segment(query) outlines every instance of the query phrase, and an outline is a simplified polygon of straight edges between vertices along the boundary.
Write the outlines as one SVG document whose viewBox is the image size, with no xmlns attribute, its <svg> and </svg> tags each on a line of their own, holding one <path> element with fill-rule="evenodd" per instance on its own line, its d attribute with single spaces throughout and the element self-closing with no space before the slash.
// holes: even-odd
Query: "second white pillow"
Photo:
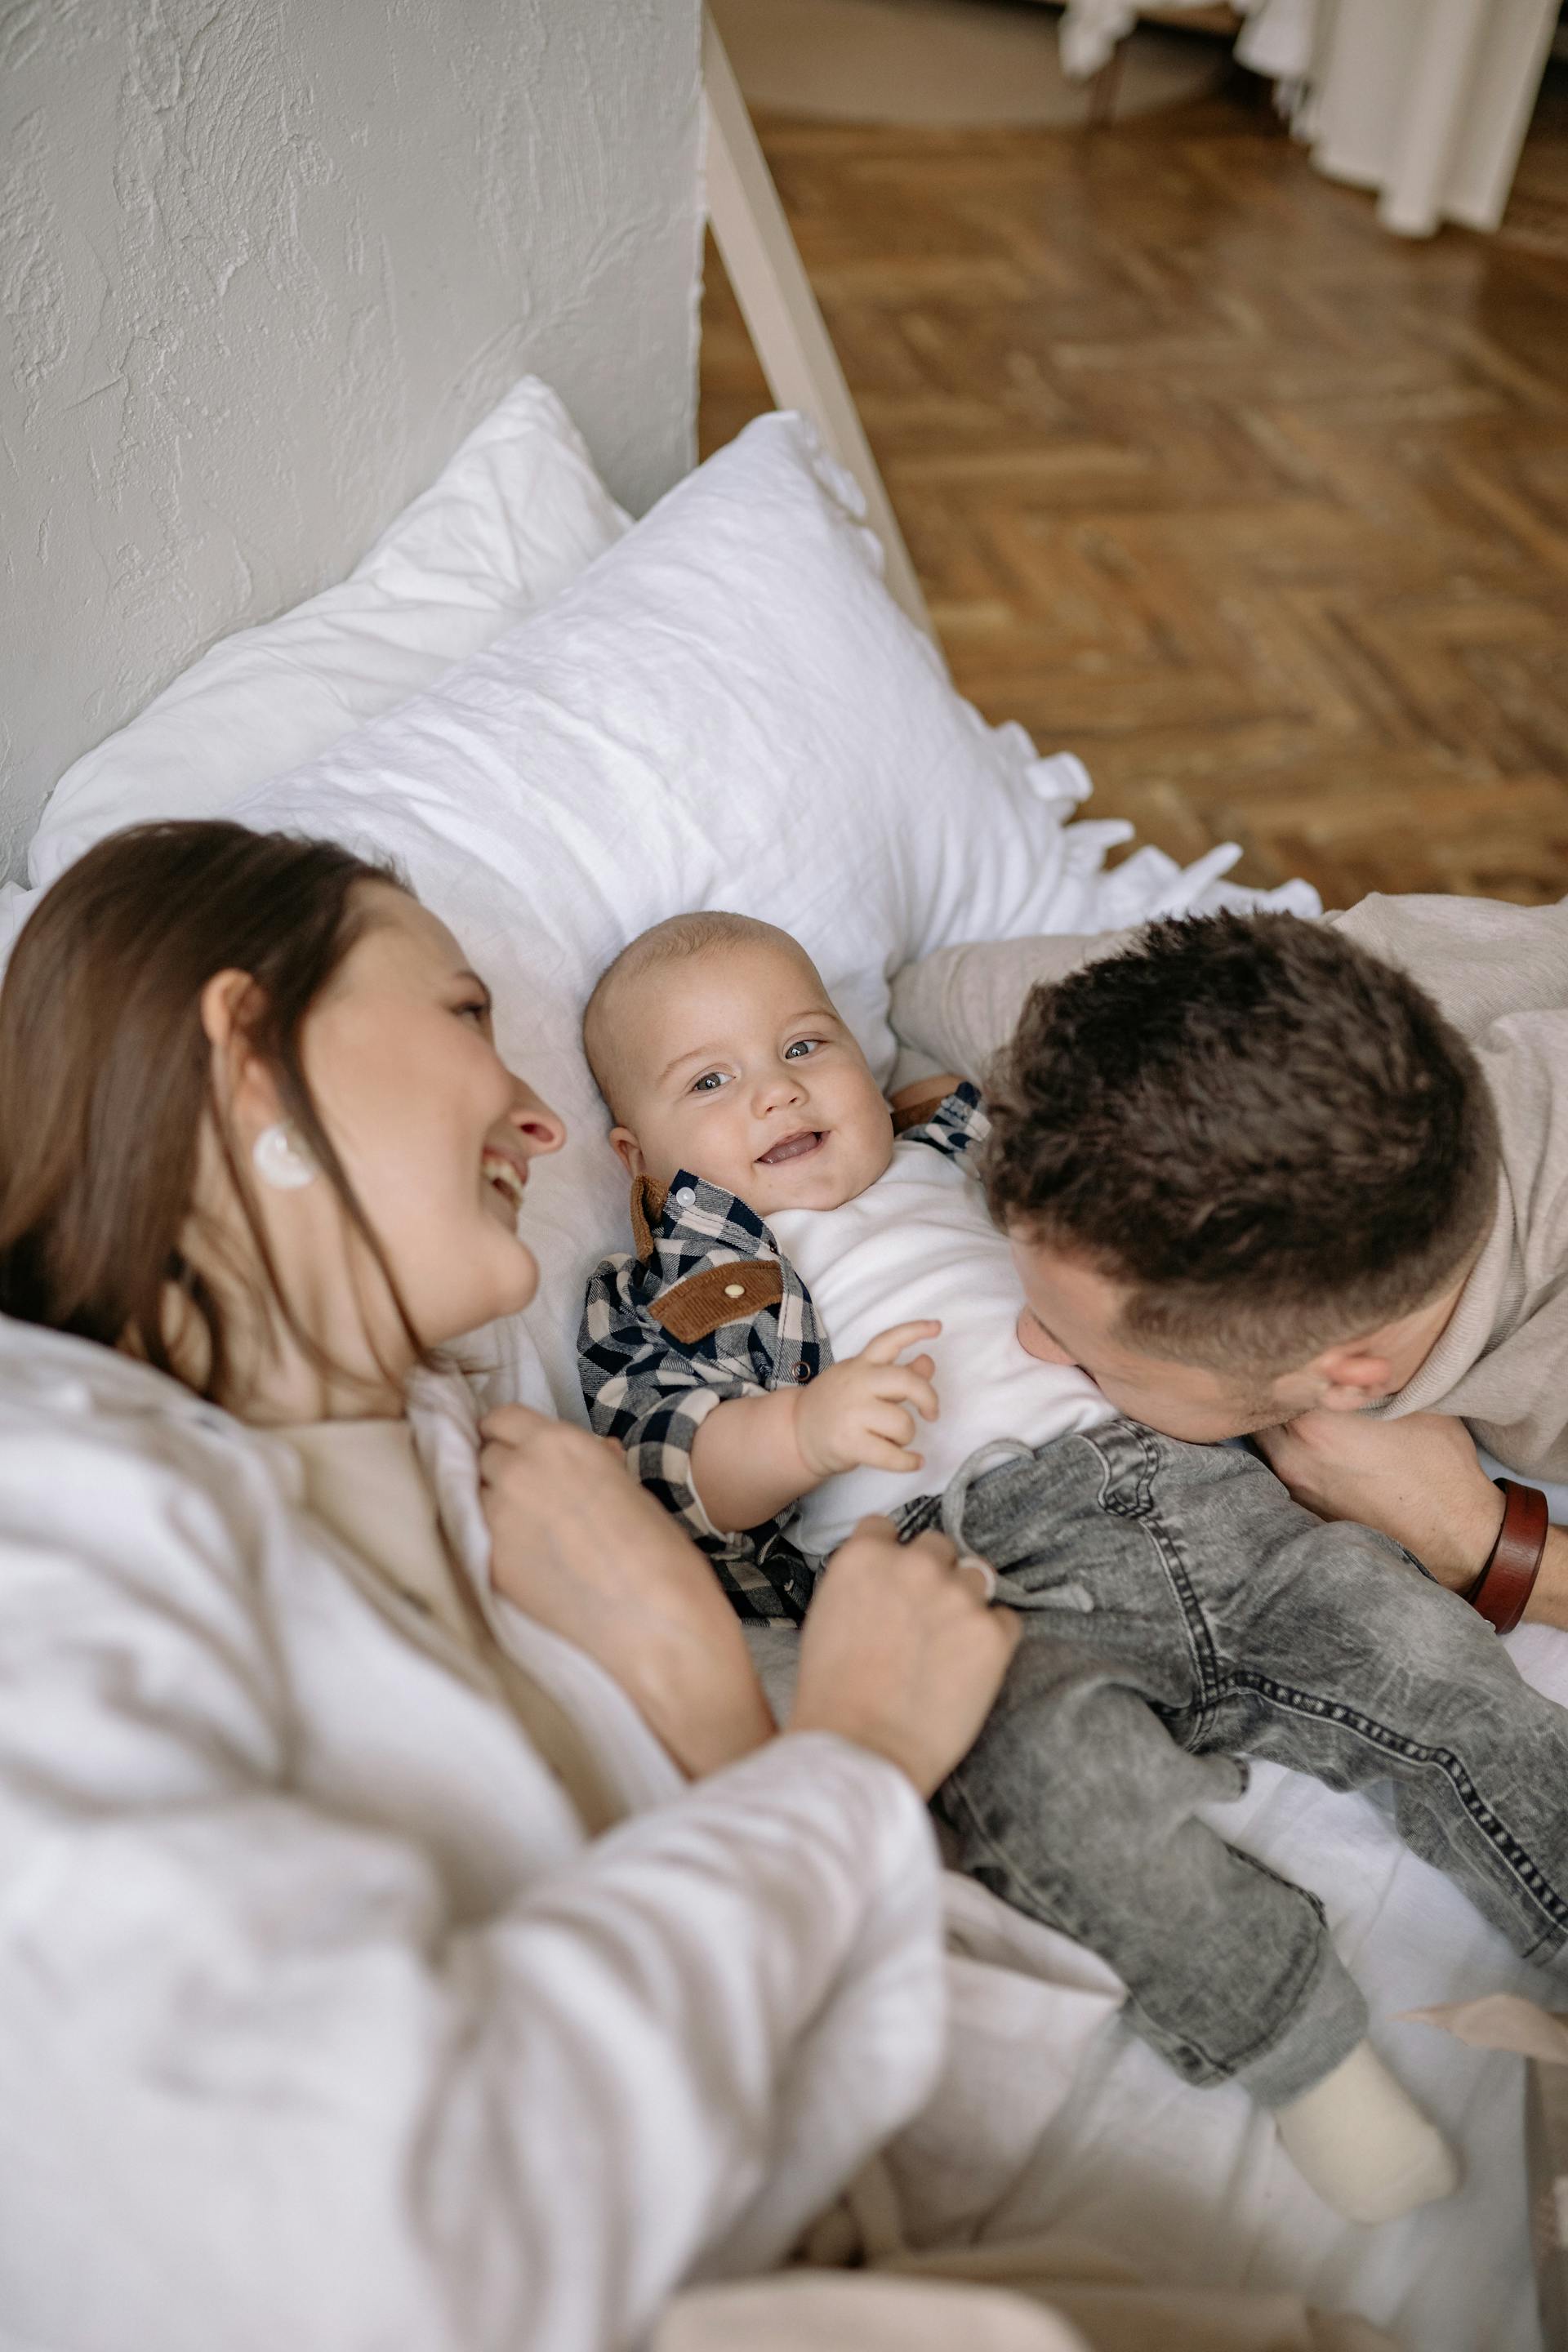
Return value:
<svg viewBox="0 0 1568 2352">
<path fill-rule="evenodd" d="M 884 1078 L 893 1065 L 888 979 L 901 964 L 957 940 L 1110 928 L 1193 899 L 1235 853 L 1221 852 L 1187 876 L 1148 851 L 1107 877 L 1101 859 L 1129 827 L 1061 823 L 1089 786 L 1076 760 L 1038 760 L 1021 728 L 991 729 L 953 693 L 936 653 L 882 588 L 876 544 L 856 518 L 856 494 L 797 416 L 762 418 L 687 479 L 554 603 L 405 705 L 234 807 L 246 822 L 326 835 L 395 857 L 492 984 L 501 1050 L 566 1116 L 573 1142 L 530 1182 L 528 1234 L 541 1254 L 544 1283 L 531 1318 L 561 1409 L 580 1411 L 573 1342 L 586 1270 L 626 1231 L 626 1193 L 578 1042 L 581 1008 L 596 973 L 639 930 L 680 908 L 729 908 L 773 920 L 801 939 Z"/>
</svg>

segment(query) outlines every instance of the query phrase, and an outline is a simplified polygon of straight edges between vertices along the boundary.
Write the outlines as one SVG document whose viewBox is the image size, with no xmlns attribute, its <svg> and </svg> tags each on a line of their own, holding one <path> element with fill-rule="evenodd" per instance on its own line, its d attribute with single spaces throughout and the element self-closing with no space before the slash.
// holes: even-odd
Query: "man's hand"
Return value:
<svg viewBox="0 0 1568 2352">
<path fill-rule="evenodd" d="M 829 1367 L 795 1398 L 795 1436 L 801 1458 L 814 1483 L 862 1465 L 898 1474 L 921 1469 L 924 1457 L 910 1450 L 917 1414 L 929 1423 L 937 1420 L 940 1407 L 932 1381 L 933 1360 L 922 1354 L 905 1365 L 897 1360 L 904 1349 L 941 1333 L 941 1322 L 929 1320 L 898 1325 L 874 1338 L 858 1356 Z"/>
<path fill-rule="evenodd" d="M 1485 1563 L 1502 1521 L 1503 1501 L 1479 1460 L 1473 1439 L 1462 1420 L 1431 1412 L 1387 1420 L 1315 1410 L 1280 1426 L 1256 1433 L 1255 1443 L 1295 1499 L 1324 1519 L 1355 1520 L 1402 1542 L 1444 1585 L 1461 1591 L 1473 1582 Z"/>
</svg>

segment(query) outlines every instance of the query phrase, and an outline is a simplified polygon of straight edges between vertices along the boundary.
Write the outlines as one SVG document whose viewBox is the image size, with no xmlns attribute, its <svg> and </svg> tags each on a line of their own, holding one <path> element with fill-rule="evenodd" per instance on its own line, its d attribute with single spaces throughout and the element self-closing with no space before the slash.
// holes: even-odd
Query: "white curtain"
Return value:
<svg viewBox="0 0 1568 2352">
<path fill-rule="evenodd" d="M 1295 126 L 1310 144 L 1314 162 L 1326 174 L 1378 191 L 1380 219 L 1391 231 L 1428 236 L 1447 219 L 1486 232 L 1501 221 L 1559 15 L 1559 0 L 1319 0 L 1326 19 L 1319 28 L 1306 105 Z"/>
<path fill-rule="evenodd" d="M 1237 54 L 1243 63 L 1273 79 L 1293 80 L 1304 77 L 1310 64 L 1314 18 L 1320 0 L 1231 0 L 1237 12 L 1248 20 L 1237 40 Z M 1073 79 L 1088 78 L 1107 64 L 1118 42 L 1131 30 L 1138 16 L 1137 0 L 1069 0 L 1059 30 L 1063 70 Z M 1168 0 L 1168 5 L 1203 6 L 1208 0 Z"/>
<path fill-rule="evenodd" d="M 1327 175 L 1377 191 L 1380 220 L 1397 234 L 1427 236 L 1447 218 L 1476 229 L 1493 230 L 1501 220 L 1559 14 L 1559 0 L 1231 0 L 1246 21 L 1235 45 L 1237 59 L 1275 82 L 1297 135 L 1310 146 L 1314 164 Z M 1098 72 L 1138 18 L 1137 0 L 1069 0 L 1059 29 L 1064 70 L 1077 78 Z M 1205 0 L 1168 0 L 1168 5 L 1203 5 Z"/>
</svg>

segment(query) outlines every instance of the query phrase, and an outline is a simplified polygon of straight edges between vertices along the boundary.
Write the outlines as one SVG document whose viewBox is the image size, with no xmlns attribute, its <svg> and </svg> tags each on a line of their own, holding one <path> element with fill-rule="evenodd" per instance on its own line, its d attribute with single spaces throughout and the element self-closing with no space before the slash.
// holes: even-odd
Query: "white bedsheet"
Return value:
<svg viewBox="0 0 1568 2352">
<path fill-rule="evenodd" d="M 1409 2352 L 1538 2352 L 1541 2341 L 1529 2251 L 1522 2134 L 1523 2062 L 1507 2054 L 1469 2050 L 1436 2028 L 1398 2021 L 1400 2011 L 1492 1990 L 1520 1990 L 1552 2007 L 1568 2007 L 1563 1985 L 1522 1964 L 1448 1880 L 1407 1852 L 1373 1799 L 1335 1793 L 1281 1768 L 1260 1763 L 1242 1801 L 1207 1810 L 1213 1826 L 1324 1900 L 1340 1951 L 1367 1995 L 1378 2046 L 1462 2152 L 1467 2181 L 1457 2199 L 1374 2231 L 1345 2225 L 1321 2205 L 1277 2148 L 1270 2126 L 1239 2090 L 1190 2091 L 1118 2021 L 1095 2039 L 1022 2190 L 995 2220 L 992 2234 L 1046 2225 L 1133 2259 L 1147 2277 L 1181 2284 L 1294 2289 L 1322 2308 L 1356 2311 L 1390 2330 Z M 1510 1649 L 1533 1685 L 1568 1704 L 1568 1635 L 1530 1627 L 1510 1637 Z"/>
<path fill-rule="evenodd" d="M 1376 2231 L 1349 2225 L 1322 2206 L 1279 2150 L 1272 2124 L 1240 2089 L 1191 2090 L 1116 2017 L 1096 2024 L 1096 1964 L 1061 1938 L 1058 1964 L 1045 1966 L 1056 1990 L 1055 2031 L 1017 2111 L 1053 2114 L 1039 2139 L 1018 2146 L 1016 2187 L 998 2202 L 977 2197 L 987 2240 L 1048 2231 L 1127 2262 L 1149 2283 L 1293 2292 L 1324 2310 L 1358 2313 L 1390 2332 L 1405 2352 L 1542 2352 L 1530 2252 L 1523 2150 L 1523 2061 L 1506 2053 L 1472 2050 L 1435 2026 L 1400 2021 L 1402 2011 L 1491 1991 L 1520 1991 L 1551 2008 L 1568 2009 L 1564 1985 L 1523 1964 L 1449 1880 L 1406 1851 L 1376 1796 L 1338 1793 L 1279 1766 L 1257 1762 L 1243 1799 L 1204 1810 L 1215 1829 L 1323 1900 L 1339 1950 L 1367 1997 L 1376 2044 L 1459 2150 L 1467 2177 L 1456 2199 Z M 1510 1637 L 1510 1649 L 1528 1680 L 1568 1705 L 1568 1634 L 1531 1627 Z M 794 1674 L 794 1635 L 758 1626 L 747 1637 L 776 1711 L 784 1714 Z M 1023 2070 L 1028 2053 L 1019 2047 L 1008 2062 Z"/>
</svg>

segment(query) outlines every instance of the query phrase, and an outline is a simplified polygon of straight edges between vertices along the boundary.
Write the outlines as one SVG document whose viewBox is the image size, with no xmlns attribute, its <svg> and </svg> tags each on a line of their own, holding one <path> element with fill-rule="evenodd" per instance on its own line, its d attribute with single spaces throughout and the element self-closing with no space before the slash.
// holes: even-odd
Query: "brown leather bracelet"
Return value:
<svg viewBox="0 0 1568 2352">
<path fill-rule="evenodd" d="M 1503 1635 L 1513 1631 L 1523 1617 L 1542 1566 L 1549 1528 L 1548 1505 L 1542 1491 L 1507 1478 L 1494 1481 L 1505 1499 L 1504 1517 L 1496 1540 L 1480 1574 L 1462 1596 Z"/>
</svg>

